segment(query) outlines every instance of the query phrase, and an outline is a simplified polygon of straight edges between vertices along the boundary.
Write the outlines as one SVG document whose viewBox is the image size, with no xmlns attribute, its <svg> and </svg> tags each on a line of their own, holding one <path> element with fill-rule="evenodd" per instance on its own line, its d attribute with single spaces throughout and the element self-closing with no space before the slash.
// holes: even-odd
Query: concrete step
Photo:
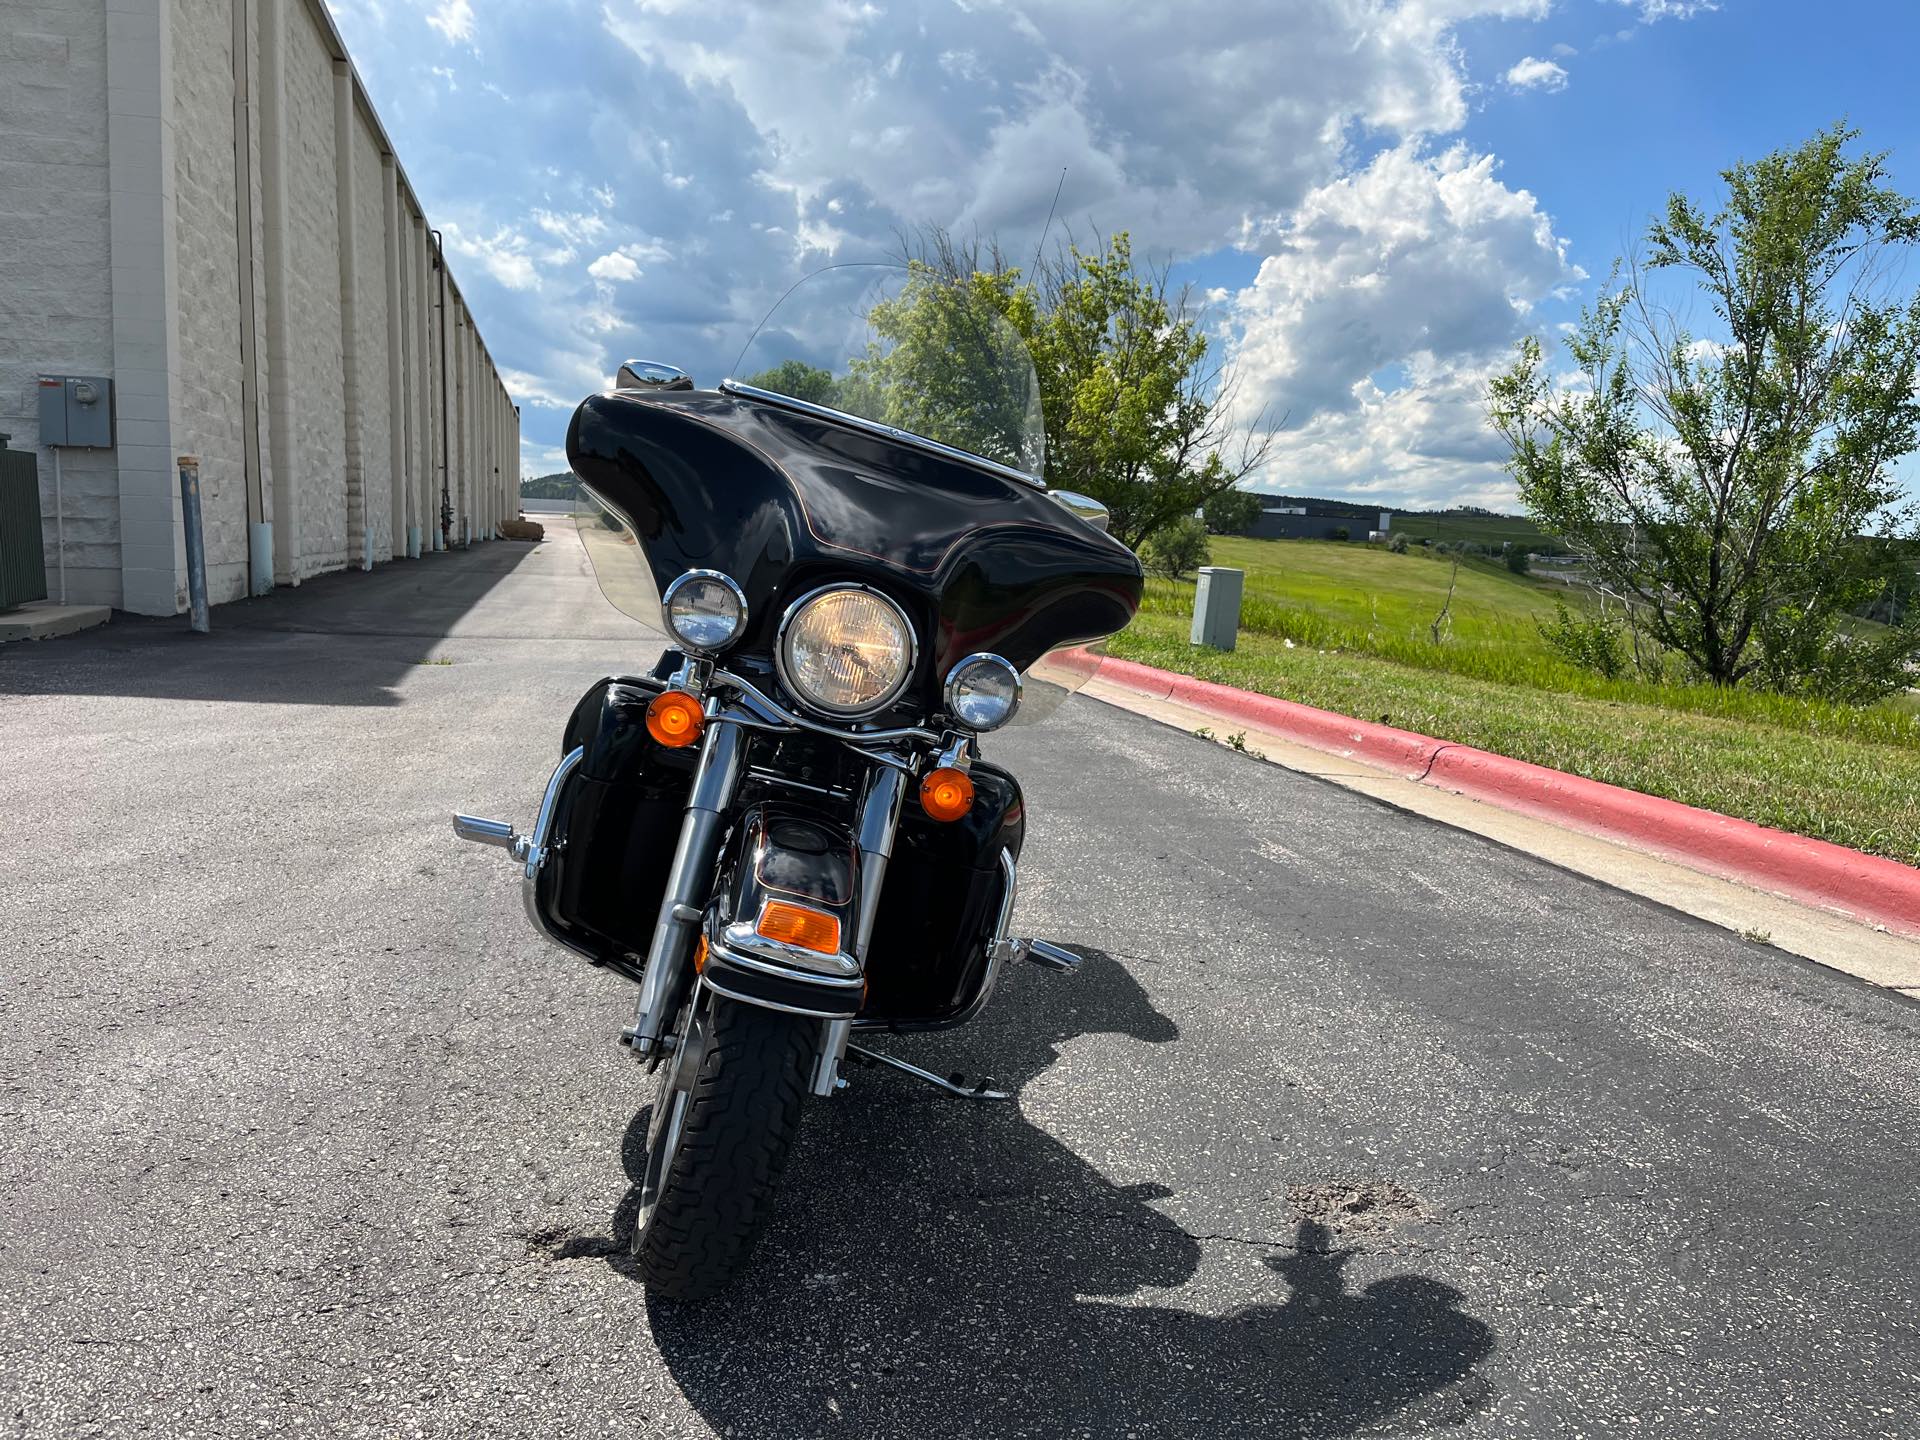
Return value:
<svg viewBox="0 0 1920 1440">
<path fill-rule="evenodd" d="M 68 634 L 108 622 L 111 612 L 108 606 L 60 604 L 48 601 L 38 601 L 0 612 L 0 643 L 18 640 L 40 640 Z"/>
</svg>

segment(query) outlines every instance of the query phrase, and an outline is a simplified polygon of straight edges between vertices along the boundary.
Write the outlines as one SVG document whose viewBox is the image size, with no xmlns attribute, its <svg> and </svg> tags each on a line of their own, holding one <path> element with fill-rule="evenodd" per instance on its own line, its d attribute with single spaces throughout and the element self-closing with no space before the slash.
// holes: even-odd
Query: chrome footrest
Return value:
<svg viewBox="0 0 1920 1440">
<path fill-rule="evenodd" d="M 453 827 L 457 836 L 471 842 L 506 849 L 514 862 L 525 862 L 530 846 L 529 839 L 518 834 L 512 823 L 460 814 L 453 816 Z"/>
<path fill-rule="evenodd" d="M 1036 938 L 1025 938 L 1014 942 L 1018 948 L 1017 952 L 1022 958 L 1051 971 L 1069 973 L 1076 972 L 1083 962 L 1082 956 L 1048 941 Z"/>
</svg>

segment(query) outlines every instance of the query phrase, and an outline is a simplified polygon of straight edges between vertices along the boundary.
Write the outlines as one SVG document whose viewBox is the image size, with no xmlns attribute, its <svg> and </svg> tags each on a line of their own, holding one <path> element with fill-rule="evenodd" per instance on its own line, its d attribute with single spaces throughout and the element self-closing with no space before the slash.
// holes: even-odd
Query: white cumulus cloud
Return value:
<svg viewBox="0 0 1920 1440">
<path fill-rule="evenodd" d="M 1417 141 L 1405 141 L 1354 173 L 1314 189 L 1296 211 L 1264 236 L 1268 253 L 1252 285 L 1236 294 L 1227 316 L 1246 401 L 1289 419 L 1262 485 L 1295 493 L 1333 487 L 1367 494 L 1387 478 L 1432 489 L 1446 476 L 1464 486 L 1498 483 L 1487 467 L 1498 457 L 1480 413 L 1484 379 L 1535 322 L 1538 304 L 1584 278 L 1533 195 L 1499 180 L 1494 159 L 1457 144 L 1431 154 Z"/>
<path fill-rule="evenodd" d="M 639 265 L 629 256 L 619 251 L 614 251 L 600 256 L 588 265 L 587 272 L 596 279 L 613 282 L 627 282 L 637 279 L 641 272 Z"/>
<path fill-rule="evenodd" d="M 442 34 L 448 42 L 471 43 L 474 29 L 474 13 L 470 0 L 444 0 L 427 15 L 427 23 Z"/>
<path fill-rule="evenodd" d="M 1564 89 L 1568 81 L 1567 70 L 1550 60 L 1529 56 L 1519 61 L 1506 72 L 1505 81 L 1515 89 L 1543 89 L 1553 91 Z"/>
</svg>

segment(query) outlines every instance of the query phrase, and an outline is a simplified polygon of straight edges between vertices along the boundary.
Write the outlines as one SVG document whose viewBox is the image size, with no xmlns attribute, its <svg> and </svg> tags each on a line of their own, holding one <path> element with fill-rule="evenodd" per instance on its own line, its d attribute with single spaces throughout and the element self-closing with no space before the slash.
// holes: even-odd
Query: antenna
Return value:
<svg viewBox="0 0 1920 1440">
<path fill-rule="evenodd" d="M 1056 187 L 1055 195 L 1049 210 L 1048 216 L 1038 243 L 1032 268 L 1034 272 L 1038 270 L 1045 240 L 1050 230 L 1051 222 L 1054 216 L 1067 173 L 1067 167 L 1063 165 L 1061 177 Z"/>
</svg>

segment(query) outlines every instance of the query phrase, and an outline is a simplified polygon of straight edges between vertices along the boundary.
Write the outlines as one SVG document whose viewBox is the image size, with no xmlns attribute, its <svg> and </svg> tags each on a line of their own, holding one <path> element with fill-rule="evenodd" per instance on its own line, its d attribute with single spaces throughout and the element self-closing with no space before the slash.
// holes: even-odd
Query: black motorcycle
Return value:
<svg viewBox="0 0 1920 1440">
<path fill-rule="evenodd" d="M 543 935 L 639 987 L 624 1043 L 658 1075 L 632 1251 L 649 1289 L 677 1299 L 710 1295 L 737 1273 L 764 1225 L 805 1098 L 832 1096 L 850 1056 L 891 1066 L 960 1096 L 1006 1099 L 986 1083 L 939 1076 L 853 1038 L 960 1026 L 981 1012 L 1005 966 L 1023 957 L 1063 971 L 1079 963 L 1069 950 L 1011 935 L 1025 814 L 1019 783 L 981 755 L 981 736 L 1045 709 L 1087 672 L 1084 647 L 1126 626 L 1141 600 L 1142 570 L 1092 501 L 1044 488 L 1040 394 L 1030 355 L 992 295 L 920 268 L 835 266 L 794 287 L 755 332 L 732 379 L 705 391 L 672 366 L 629 361 L 615 390 L 590 397 L 575 412 L 566 444 L 573 472 L 597 505 L 576 520 L 601 587 L 617 607 L 671 639 L 651 674 L 604 678 L 576 704 L 530 835 L 502 822 L 456 816 L 460 836 L 508 848 L 523 872 L 526 912 Z"/>
</svg>

